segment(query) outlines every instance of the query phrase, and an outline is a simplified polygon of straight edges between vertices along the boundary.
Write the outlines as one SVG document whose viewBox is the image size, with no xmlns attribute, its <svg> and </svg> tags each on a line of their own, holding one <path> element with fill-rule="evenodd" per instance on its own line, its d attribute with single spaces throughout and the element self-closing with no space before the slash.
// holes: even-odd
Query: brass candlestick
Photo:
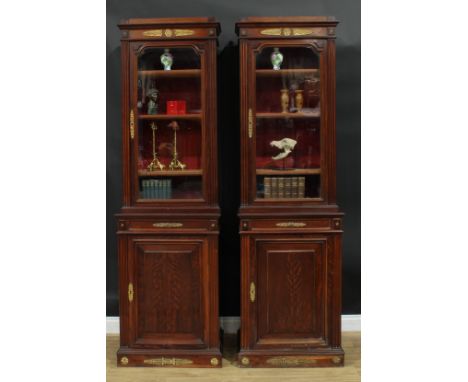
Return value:
<svg viewBox="0 0 468 382">
<path fill-rule="evenodd" d="M 174 170 L 178 169 L 183 170 L 186 168 L 186 164 L 184 164 L 178 159 L 177 146 L 177 133 L 176 133 L 179 128 L 179 127 L 176 121 L 174 121 L 169 124 L 170 125 L 168 126 L 172 128 L 174 132 L 173 155 L 173 157 L 169 165 L 169 170 Z"/>
<path fill-rule="evenodd" d="M 156 135 L 157 125 L 153 122 L 151 125 L 152 132 L 153 136 L 153 159 L 151 163 L 147 167 L 149 171 L 153 171 L 157 169 L 162 170 L 164 170 L 165 166 L 160 162 L 157 156 L 156 147 Z"/>
</svg>

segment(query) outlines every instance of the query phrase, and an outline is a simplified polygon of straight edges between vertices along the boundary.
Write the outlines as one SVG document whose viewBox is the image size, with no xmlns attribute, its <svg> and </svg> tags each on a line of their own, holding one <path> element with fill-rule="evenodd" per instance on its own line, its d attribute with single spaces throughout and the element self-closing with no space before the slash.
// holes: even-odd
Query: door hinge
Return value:
<svg viewBox="0 0 468 382">
<path fill-rule="evenodd" d="M 252 282 L 250 284 L 250 300 L 251 302 L 255 302 L 256 294 L 256 289 L 255 284 L 256 283 Z"/>
<path fill-rule="evenodd" d="M 252 110 L 253 109 L 249 108 L 248 113 L 248 134 L 249 138 L 252 138 L 253 136 L 253 115 Z"/>
<path fill-rule="evenodd" d="M 133 141 L 134 137 L 134 112 L 132 109 L 130 112 L 130 125 L 129 123 L 130 129 L 130 136 Z"/>
<path fill-rule="evenodd" d="M 134 284 L 130 283 L 128 285 L 128 298 L 129 302 L 132 302 L 133 300 L 134 291 L 133 290 L 133 285 Z"/>
</svg>

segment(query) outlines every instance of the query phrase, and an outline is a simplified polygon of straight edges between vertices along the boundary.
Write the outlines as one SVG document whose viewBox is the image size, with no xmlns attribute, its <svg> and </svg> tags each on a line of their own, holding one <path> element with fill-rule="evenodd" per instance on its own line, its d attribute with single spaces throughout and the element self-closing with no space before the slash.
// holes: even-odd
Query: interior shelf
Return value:
<svg viewBox="0 0 468 382">
<path fill-rule="evenodd" d="M 202 169 L 187 169 L 185 170 L 157 170 L 153 171 L 145 170 L 138 170 L 138 175 L 141 176 L 162 177 L 165 176 L 200 176 L 204 173 Z"/>
<path fill-rule="evenodd" d="M 313 175 L 322 173 L 320 168 L 310 168 L 308 169 L 288 169 L 284 170 L 270 169 L 257 169 L 256 172 L 257 175 Z"/>
<path fill-rule="evenodd" d="M 201 119 L 201 113 L 193 113 L 191 114 L 150 114 L 152 115 L 146 114 L 138 115 L 138 119 L 147 120 L 178 120 L 176 119 L 183 120 L 197 120 Z"/>
<path fill-rule="evenodd" d="M 318 109 L 317 111 L 309 112 L 305 113 L 303 112 L 289 113 L 291 112 L 285 113 L 279 112 L 273 113 L 269 113 L 271 112 L 264 113 L 260 112 L 256 113 L 256 118 L 319 118 L 320 116 L 320 112 Z"/>
<path fill-rule="evenodd" d="M 268 69 L 257 69 L 256 71 L 256 75 L 259 76 L 278 76 L 297 75 L 301 75 L 314 74 L 319 73 L 319 69 L 282 69 L 278 70 Z"/>
<path fill-rule="evenodd" d="M 195 77 L 200 76 L 202 70 L 198 69 L 182 69 L 178 70 L 142 70 L 138 71 L 139 76 L 152 77 L 176 77 L 180 78 L 189 77 Z"/>
</svg>

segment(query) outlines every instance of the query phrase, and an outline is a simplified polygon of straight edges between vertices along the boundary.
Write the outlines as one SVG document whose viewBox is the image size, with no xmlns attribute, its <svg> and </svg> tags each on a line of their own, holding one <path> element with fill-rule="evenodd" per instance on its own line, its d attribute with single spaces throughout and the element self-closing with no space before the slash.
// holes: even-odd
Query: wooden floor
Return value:
<svg viewBox="0 0 468 382">
<path fill-rule="evenodd" d="M 239 368 L 234 365 L 235 357 L 235 339 L 232 335 L 227 337 L 223 354 L 223 367 L 215 369 L 146 368 L 136 367 L 129 368 L 116 366 L 116 352 L 118 348 L 119 340 L 119 335 L 107 335 L 107 353 L 106 357 L 107 367 L 107 382 L 185 382 L 189 381 L 202 382 L 269 382 L 274 381 L 283 382 L 287 381 L 304 382 L 322 381 L 333 382 L 353 382 L 360 381 L 361 368 L 360 355 L 360 332 L 343 332 L 342 341 L 345 354 L 345 367 L 341 368 L 289 368 L 285 369 L 247 368 Z"/>
</svg>

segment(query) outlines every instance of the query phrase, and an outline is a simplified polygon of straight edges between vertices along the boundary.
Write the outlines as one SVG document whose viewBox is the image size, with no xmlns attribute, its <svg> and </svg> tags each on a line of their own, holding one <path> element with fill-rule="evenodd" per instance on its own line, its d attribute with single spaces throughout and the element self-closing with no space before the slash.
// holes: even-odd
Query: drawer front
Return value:
<svg viewBox="0 0 468 382">
<path fill-rule="evenodd" d="M 258 232 L 282 230 L 283 231 L 312 231 L 335 230 L 341 230 L 341 218 L 328 218 L 306 219 L 290 219 L 286 218 L 284 219 L 254 219 L 250 220 L 246 219 L 241 221 L 241 231 L 253 231 Z"/>
<path fill-rule="evenodd" d="M 144 219 L 139 220 L 119 220 L 119 231 L 140 232 L 179 232 L 192 231 L 196 232 L 217 231 L 218 227 L 216 220 L 182 219 Z"/>
</svg>

